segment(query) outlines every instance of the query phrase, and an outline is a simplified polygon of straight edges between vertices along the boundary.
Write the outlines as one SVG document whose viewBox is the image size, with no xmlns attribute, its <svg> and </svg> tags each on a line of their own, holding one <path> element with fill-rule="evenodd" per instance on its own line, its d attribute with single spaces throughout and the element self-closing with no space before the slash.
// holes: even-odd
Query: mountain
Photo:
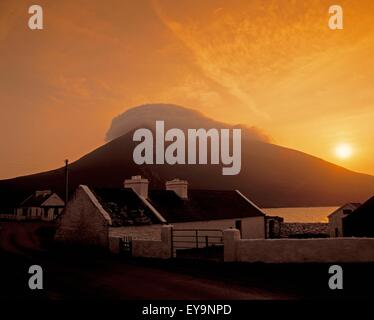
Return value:
<svg viewBox="0 0 374 320">
<path fill-rule="evenodd" d="M 205 117 L 198 112 L 172 105 L 146 105 L 127 111 L 114 121 L 106 137 L 114 139 L 69 165 L 69 179 L 71 191 L 80 183 L 98 187 L 122 187 L 123 180 L 133 175 L 141 175 L 150 179 L 150 188 L 163 188 L 165 181 L 176 177 L 188 180 L 190 188 L 199 189 L 238 189 L 261 207 L 320 206 L 339 205 L 346 202 L 361 202 L 374 194 L 374 177 L 354 172 L 301 152 L 269 143 L 267 137 L 257 129 L 238 126 L 243 128 L 242 151 L 242 168 L 240 174 L 235 176 L 222 176 L 222 165 L 137 165 L 133 162 L 132 153 L 137 143 L 132 140 L 133 131 L 139 127 L 154 127 L 154 120 L 164 120 L 167 127 L 177 127 L 178 121 L 174 121 L 174 115 L 178 113 L 178 118 L 183 119 L 184 128 L 219 128 L 225 125 Z M 62 168 L 51 171 L 0 181 L 0 199 L 3 205 L 31 191 L 43 189 L 52 189 L 62 193 L 64 177 Z M 131 111 L 131 121 L 125 116 Z M 165 117 L 161 117 L 162 112 Z"/>
</svg>

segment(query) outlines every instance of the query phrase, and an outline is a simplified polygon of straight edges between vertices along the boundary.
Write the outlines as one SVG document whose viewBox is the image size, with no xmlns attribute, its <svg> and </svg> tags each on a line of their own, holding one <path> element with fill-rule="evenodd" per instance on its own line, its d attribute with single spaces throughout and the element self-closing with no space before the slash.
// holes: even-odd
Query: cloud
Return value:
<svg viewBox="0 0 374 320">
<path fill-rule="evenodd" d="M 148 104 L 135 107 L 128 110 L 113 119 L 110 127 L 106 135 L 106 140 L 109 141 L 140 127 L 148 127 L 153 128 L 156 120 L 164 120 L 166 128 L 178 128 L 184 130 L 191 128 L 218 128 L 242 128 L 243 132 L 243 136 L 247 139 L 269 142 L 270 140 L 269 136 L 260 129 L 255 127 L 250 127 L 243 125 L 232 125 L 209 118 L 205 116 L 201 113 L 192 109 L 170 104 L 161 104 Z"/>
</svg>

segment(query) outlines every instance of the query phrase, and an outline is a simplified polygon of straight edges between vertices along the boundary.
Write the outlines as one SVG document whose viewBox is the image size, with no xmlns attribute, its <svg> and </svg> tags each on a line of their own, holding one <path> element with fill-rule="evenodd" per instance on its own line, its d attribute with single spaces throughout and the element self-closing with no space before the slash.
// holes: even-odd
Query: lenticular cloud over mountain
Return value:
<svg viewBox="0 0 374 320">
<path fill-rule="evenodd" d="M 207 129 L 212 128 L 242 128 L 243 132 L 243 136 L 247 139 L 255 140 L 265 142 L 269 142 L 269 137 L 256 127 L 248 127 L 244 125 L 232 125 L 209 118 L 197 111 L 176 105 L 168 104 L 146 104 L 129 109 L 113 119 L 110 127 L 106 135 L 106 141 L 111 141 L 139 127 L 154 127 L 156 120 L 164 120 L 166 128 L 178 128 L 184 130 L 191 128 L 203 128 Z"/>
</svg>

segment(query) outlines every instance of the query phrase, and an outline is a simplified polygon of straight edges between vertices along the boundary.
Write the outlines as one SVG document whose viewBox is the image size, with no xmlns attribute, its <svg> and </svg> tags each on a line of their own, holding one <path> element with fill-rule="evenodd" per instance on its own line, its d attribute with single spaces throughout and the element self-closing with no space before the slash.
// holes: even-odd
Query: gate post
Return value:
<svg viewBox="0 0 374 320">
<path fill-rule="evenodd" d="M 171 225 L 163 225 L 161 229 L 161 240 L 165 249 L 166 250 L 167 250 L 166 256 L 172 258 L 173 258 L 173 226 Z"/>
<path fill-rule="evenodd" d="M 226 229 L 223 231 L 224 243 L 224 261 L 227 262 L 233 262 L 237 260 L 236 245 L 237 241 L 241 239 L 240 235 L 240 231 L 237 229 Z"/>
</svg>

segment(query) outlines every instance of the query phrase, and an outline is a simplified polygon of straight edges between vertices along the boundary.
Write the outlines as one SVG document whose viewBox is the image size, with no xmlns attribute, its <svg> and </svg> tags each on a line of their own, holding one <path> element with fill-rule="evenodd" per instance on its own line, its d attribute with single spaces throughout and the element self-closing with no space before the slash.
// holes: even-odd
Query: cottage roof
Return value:
<svg viewBox="0 0 374 320">
<path fill-rule="evenodd" d="M 149 193 L 149 199 L 152 204 L 169 223 L 182 222 L 240 218 L 262 216 L 265 214 L 256 206 L 238 192 L 234 190 L 188 190 L 188 199 L 181 199 L 174 191 L 168 190 L 151 190 Z"/>
<path fill-rule="evenodd" d="M 34 193 L 21 202 L 19 206 L 22 207 L 39 207 L 54 194 L 50 191 L 44 191 L 42 192 L 38 191 Z"/>
<path fill-rule="evenodd" d="M 154 208 L 164 218 L 167 223 L 213 220 L 220 219 L 227 219 L 264 216 L 264 213 L 254 204 L 239 192 L 234 190 L 188 190 L 188 199 L 181 199 L 174 191 L 168 190 L 150 190 L 148 196 L 147 202 L 144 202 L 131 188 L 115 189 L 95 189 L 92 191 L 102 206 L 112 218 L 112 226 L 141 225 L 164 222 L 154 213 Z"/>
<path fill-rule="evenodd" d="M 160 221 L 144 203 L 132 189 L 128 188 L 103 188 L 99 189 L 91 189 L 93 193 L 101 205 L 111 218 L 113 227 L 136 225 L 145 225 L 149 224 L 160 223 Z"/>
<path fill-rule="evenodd" d="M 356 203 L 350 202 L 352 203 L 347 203 L 341 206 L 333 212 L 327 216 L 330 217 L 337 213 L 346 207 L 350 207 L 354 210 L 355 210 L 362 204 L 360 203 Z"/>
</svg>

